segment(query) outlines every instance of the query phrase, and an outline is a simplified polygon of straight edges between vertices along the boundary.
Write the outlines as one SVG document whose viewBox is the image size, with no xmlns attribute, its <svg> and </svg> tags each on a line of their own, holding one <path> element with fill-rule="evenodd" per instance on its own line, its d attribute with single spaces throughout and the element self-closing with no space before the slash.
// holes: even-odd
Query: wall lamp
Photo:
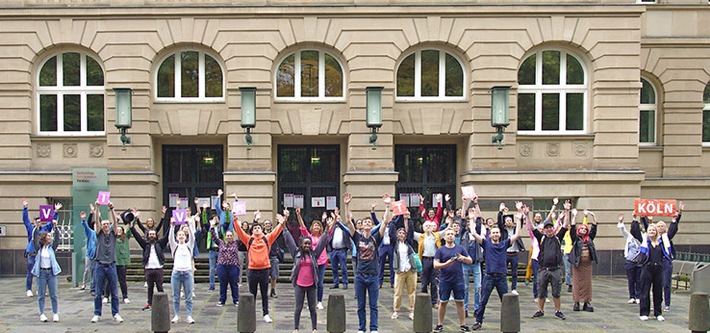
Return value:
<svg viewBox="0 0 710 333">
<path fill-rule="evenodd" d="M 256 110 L 256 87 L 244 87 L 240 88 L 241 98 L 241 127 L 246 129 L 246 133 L 245 140 L 247 144 L 247 150 L 250 150 L 252 142 L 251 129 L 255 128 L 256 122 L 255 112 Z"/>
<path fill-rule="evenodd" d="M 116 106 L 115 104 L 116 113 L 115 126 L 120 132 L 120 139 L 122 143 L 122 150 L 125 150 L 125 145 L 131 143 L 131 138 L 125 134 L 127 130 L 132 127 L 132 89 L 128 88 L 114 88 Z"/>
<path fill-rule="evenodd" d="M 504 129 L 510 124 L 509 117 L 509 96 L 510 86 L 497 86 L 492 88 L 491 89 L 491 126 L 497 129 L 497 134 L 492 136 L 492 143 L 498 143 L 498 149 L 503 150 L 503 141 L 504 137 L 503 133 Z"/>
<path fill-rule="evenodd" d="M 366 87 L 366 126 L 371 129 L 372 133 L 369 141 L 373 145 L 372 150 L 376 150 L 377 132 L 382 125 L 382 93 L 383 87 Z"/>
</svg>

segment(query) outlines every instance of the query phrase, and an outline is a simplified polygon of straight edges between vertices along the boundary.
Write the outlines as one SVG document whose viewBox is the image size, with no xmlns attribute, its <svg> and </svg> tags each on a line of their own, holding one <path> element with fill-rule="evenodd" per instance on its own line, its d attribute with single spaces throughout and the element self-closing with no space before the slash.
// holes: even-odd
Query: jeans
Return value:
<svg viewBox="0 0 710 333">
<path fill-rule="evenodd" d="M 323 296 L 324 282 L 324 276 L 325 272 L 326 264 L 322 264 L 324 265 L 318 265 L 318 279 L 317 290 L 318 302 L 322 302 Z"/>
<path fill-rule="evenodd" d="M 91 272 L 91 276 L 92 276 L 90 283 L 90 292 L 92 293 L 96 293 L 96 275 L 97 261 L 93 260 L 90 260 L 89 268 Z"/>
<path fill-rule="evenodd" d="M 370 315 L 370 325 L 369 327 L 370 331 L 374 331 L 378 330 L 378 299 L 379 293 L 378 276 L 374 275 L 370 276 L 360 275 L 355 275 L 355 292 L 357 300 L 357 310 L 359 325 L 357 330 L 366 331 L 366 313 L 365 304 L 366 300 L 365 297 L 369 295 L 368 303 L 369 301 Z"/>
<path fill-rule="evenodd" d="M 152 300 L 154 291 L 153 290 L 154 286 L 158 287 L 157 288 L 158 292 L 163 292 L 163 281 L 164 271 L 162 267 L 157 269 L 144 269 L 144 275 L 148 286 L 147 297 L 148 297 L 147 304 L 152 306 Z"/>
<path fill-rule="evenodd" d="M 564 273 L 565 283 L 569 286 L 573 285 L 572 284 L 572 266 L 570 262 L 569 261 L 569 254 L 564 254 L 563 256 L 564 268 L 565 272 Z"/>
<path fill-rule="evenodd" d="M 52 311 L 54 314 L 58 314 L 57 289 L 57 276 L 53 274 L 52 269 L 40 269 L 40 274 L 37 279 L 38 289 L 37 293 L 38 297 L 38 301 L 39 311 L 40 314 L 44 313 L 45 299 L 45 291 L 48 286 L 50 299 L 51 299 Z"/>
<path fill-rule="evenodd" d="M 334 286 L 339 286 L 341 279 L 343 283 L 346 287 L 348 284 L 348 270 L 346 261 L 347 257 L 347 249 L 333 249 L 330 254 L 330 259 L 332 266 L 333 275 L 334 281 Z M 340 268 L 341 273 L 339 276 L 338 272 Z"/>
<path fill-rule="evenodd" d="M 436 304 L 438 299 L 438 280 L 439 270 L 433 268 L 433 258 L 428 257 L 424 257 L 422 260 L 423 269 L 422 272 L 422 279 L 421 277 L 422 285 L 421 292 L 428 293 L 428 287 L 431 286 L 431 300 L 432 304 Z"/>
<path fill-rule="evenodd" d="M 382 285 L 384 281 L 385 265 L 386 261 L 389 265 L 389 274 L 390 278 L 389 282 L 392 287 L 394 284 L 394 280 L 393 257 L 393 248 L 391 244 L 389 245 L 380 245 L 379 250 L 379 264 L 380 268 L 379 275 L 379 285 Z"/>
<path fill-rule="evenodd" d="M 628 284 L 629 298 L 639 299 L 641 292 L 641 276 L 642 268 L 637 263 L 627 260 L 625 261 L 624 267 L 626 271 Z"/>
<path fill-rule="evenodd" d="M 36 257 L 35 254 L 29 255 L 31 254 L 27 254 L 27 265 L 26 286 L 25 290 L 31 290 L 32 288 L 33 279 L 34 277 L 32 273 L 32 270 L 34 266 Z"/>
<path fill-rule="evenodd" d="M 220 292 L 219 301 L 221 304 L 225 304 L 227 295 L 227 290 L 228 284 L 231 289 L 231 293 L 232 299 L 233 304 L 237 304 L 239 299 L 238 294 L 238 281 L 240 274 L 240 270 L 239 266 L 235 265 L 225 265 L 219 264 L 216 269 L 220 284 L 219 294 Z"/>
<path fill-rule="evenodd" d="M 462 266 L 464 277 L 465 288 L 464 309 L 468 311 L 470 288 L 469 275 L 473 275 L 474 293 L 474 304 L 473 309 L 474 311 L 478 309 L 480 305 L 481 283 L 482 278 L 481 273 L 481 267 L 479 262 L 476 262 L 472 264 L 463 264 Z"/>
<path fill-rule="evenodd" d="M 102 316 L 102 292 L 107 284 L 111 295 L 111 314 L 114 316 L 119 313 L 119 309 L 117 273 L 115 263 L 107 264 L 101 264 L 97 262 L 95 271 L 94 272 L 94 278 L 96 285 L 96 295 L 94 298 L 94 315 L 98 316 Z"/>
<path fill-rule="evenodd" d="M 533 294 L 535 299 L 539 298 L 538 297 L 538 282 L 537 284 L 539 265 L 538 260 L 532 258 L 531 262 L 533 277 Z"/>
<path fill-rule="evenodd" d="M 176 317 L 180 315 L 180 291 L 181 287 L 184 287 L 185 300 L 186 308 L 186 312 L 187 316 L 192 316 L 192 310 L 193 304 L 192 300 L 193 288 L 193 276 L 191 270 L 183 271 L 177 271 L 173 270 L 171 276 L 171 286 L 173 294 L 173 305 Z"/>
<path fill-rule="evenodd" d="M 82 287 L 86 285 L 87 279 L 89 280 L 90 284 L 93 284 L 93 273 L 92 264 L 93 260 L 92 260 L 87 257 L 85 257 L 85 269 L 83 273 L 82 283 Z"/>
<path fill-rule="evenodd" d="M 249 285 L 249 290 L 256 300 L 257 289 L 261 292 L 262 304 L 262 314 L 265 315 L 269 314 L 269 308 L 268 303 L 269 297 L 268 292 L 269 284 L 270 268 L 255 270 L 247 269 L 247 278 Z"/>
<path fill-rule="evenodd" d="M 517 286 L 517 279 L 518 269 L 519 257 L 517 252 L 512 254 L 507 253 L 506 256 L 506 267 L 509 263 L 511 267 L 511 290 L 516 290 Z"/>
<path fill-rule="evenodd" d="M 305 297 L 307 297 L 308 305 L 309 309 L 312 328 L 313 330 L 317 329 L 317 322 L 316 299 L 317 288 L 314 284 L 308 287 L 303 287 L 296 285 L 294 294 L 296 305 L 294 312 L 294 328 L 295 330 L 299 329 L 300 323 L 300 318 L 303 307 L 303 302 Z"/>
<path fill-rule="evenodd" d="M 480 307 L 475 311 L 476 322 L 483 323 L 484 312 L 488 302 L 491 294 L 494 288 L 495 288 L 502 302 L 503 294 L 508 293 L 507 278 L 506 274 L 498 273 L 495 275 L 486 274 L 483 278 L 483 284 L 481 294 L 482 298 Z"/>
<path fill-rule="evenodd" d="M 215 287 L 215 278 L 216 270 L 218 255 L 219 251 L 209 250 L 209 289 L 214 291 Z"/>
<path fill-rule="evenodd" d="M 654 316 L 658 316 L 662 314 L 663 270 L 662 264 L 656 264 L 648 263 L 642 267 L 641 280 L 642 290 L 640 296 L 640 316 L 648 316 L 650 312 L 650 292 L 653 291 L 653 300 Z"/>
<path fill-rule="evenodd" d="M 664 295 L 665 305 L 670 307 L 671 303 L 671 288 L 672 266 L 672 262 L 664 257 L 663 261 L 663 289 Z"/>
</svg>

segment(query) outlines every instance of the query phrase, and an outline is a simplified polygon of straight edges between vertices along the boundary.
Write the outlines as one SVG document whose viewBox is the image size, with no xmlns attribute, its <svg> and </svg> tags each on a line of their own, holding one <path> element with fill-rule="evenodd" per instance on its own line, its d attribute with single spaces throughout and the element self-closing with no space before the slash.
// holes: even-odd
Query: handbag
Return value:
<svg viewBox="0 0 710 333">
<path fill-rule="evenodd" d="M 417 253 L 413 252 L 410 255 L 410 263 L 411 261 L 414 265 L 414 269 L 419 273 L 422 272 L 423 268 L 421 260 L 418 255 Z"/>
</svg>

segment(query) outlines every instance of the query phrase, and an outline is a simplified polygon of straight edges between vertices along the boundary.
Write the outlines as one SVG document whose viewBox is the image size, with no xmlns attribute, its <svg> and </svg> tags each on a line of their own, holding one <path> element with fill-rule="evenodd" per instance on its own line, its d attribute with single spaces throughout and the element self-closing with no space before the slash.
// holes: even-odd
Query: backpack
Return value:
<svg viewBox="0 0 710 333">
<path fill-rule="evenodd" d="M 271 247 L 268 243 L 266 236 L 263 236 L 262 238 L 264 242 L 267 246 L 267 253 L 270 253 Z M 247 245 L 247 250 L 248 252 L 254 240 L 254 237 L 250 237 L 250 238 Z"/>
</svg>

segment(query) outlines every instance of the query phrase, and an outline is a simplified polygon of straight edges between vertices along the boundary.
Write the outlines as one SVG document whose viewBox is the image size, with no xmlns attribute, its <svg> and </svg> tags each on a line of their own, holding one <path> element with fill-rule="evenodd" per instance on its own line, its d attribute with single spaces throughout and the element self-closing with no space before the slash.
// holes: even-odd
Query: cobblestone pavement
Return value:
<svg viewBox="0 0 710 333">
<path fill-rule="evenodd" d="M 644 332 L 687 332 L 689 293 L 682 291 L 673 294 L 671 311 L 664 314 L 666 322 L 659 322 L 652 319 L 642 323 L 638 318 L 638 305 L 627 305 L 626 279 L 598 277 L 593 280 L 595 313 L 572 312 L 571 294 L 563 290 L 562 301 L 562 310 L 568 318 L 564 321 L 554 318 L 552 302 L 546 305 L 546 316 L 538 319 L 530 319 L 536 308 L 533 302 L 531 287 L 519 282 L 522 332 L 616 332 L 621 333 Z M 59 303 L 61 322 L 52 324 L 51 304 L 47 296 L 45 310 L 50 322 L 40 323 L 36 297 L 26 298 L 23 278 L 5 277 L 0 279 L 0 332 L 96 332 L 101 331 L 124 332 L 150 332 L 150 312 L 140 311 L 146 300 L 146 293 L 142 283 L 129 283 L 130 304 L 120 304 L 120 313 L 126 321 L 120 325 L 110 320 L 110 304 L 104 304 L 102 321 L 95 324 L 89 323 L 93 313 L 93 304 L 89 292 L 71 288 L 63 276 L 60 280 Z M 193 315 L 197 322 L 191 326 L 185 323 L 172 324 L 172 332 L 236 332 L 237 307 L 231 306 L 217 307 L 218 293 L 207 291 L 207 284 L 197 284 Z M 274 323 L 266 323 L 261 320 L 261 310 L 260 295 L 257 299 L 257 332 L 281 333 L 293 331 L 293 318 L 294 300 L 292 287 L 288 284 L 279 284 L 277 288 L 278 298 L 270 300 L 270 307 Z M 386 285 L 381 289 L 379 300 L 379 332 L 412 332 L 412 322 L 404 312 L 397 320 L 391 320 L 393 290 Z M 345 294 L 347 332 L 357 332 L 356 303 L 352 283 L 349 290 L 334 290 Z M 500 331 L 500 303 L 495 295 L 487 309 L 483 331 Z M 444 332 L 459 332 L 453 303 L 448 306 Z M 301 321 L 301 332 L 311 332 L 308 311 L 304 308 Z M 326 332 L 326 310 L 319 310 L 318 327 L 320 332 Z M 327 293 L 334 292 L 326 286 L 324 302 L 327 306 Z M 473 325 L 473 318 L 467 318 L 467 325 Z M 169 284 L 165 284 L 165 291 L 170 294 Z M 240 288 L 240 294 L 247 292 L 246 288 Z M 435 324 L 437 315 L 433 311 Z"/>
</svg>

